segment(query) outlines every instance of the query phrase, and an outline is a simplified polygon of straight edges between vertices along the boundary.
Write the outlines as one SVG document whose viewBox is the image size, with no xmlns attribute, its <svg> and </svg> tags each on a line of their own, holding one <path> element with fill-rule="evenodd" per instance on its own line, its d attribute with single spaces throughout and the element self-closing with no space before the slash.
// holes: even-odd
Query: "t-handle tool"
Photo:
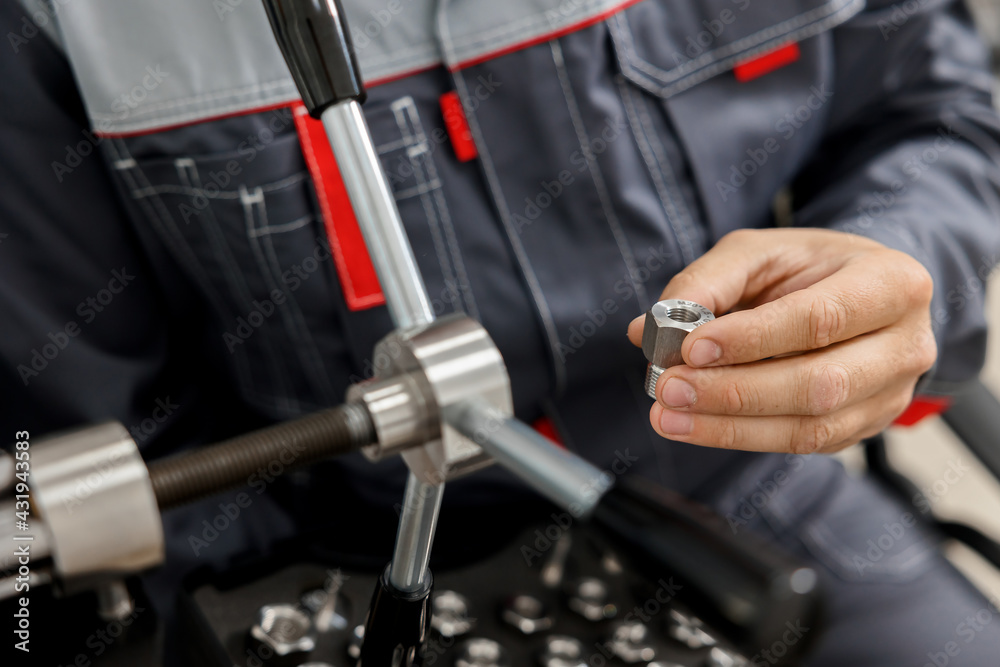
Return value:
<svg viewBox="0 0 1000 667">
<path fill-rule="evenodd" d="M 609 477 L 579 457 L 557 448 L 512 416 L 509 381 L 498 352 L 482 327 L 467 318 L 453 317 L 435 321 L 411 248 L 359 106 L 364 94 L 340 0 L 264 0 L 272 27 L 310 114 L 323 123 L 397 329 L 385 338 L 398 350 L 390 372 L 350 389 L 348 400 L 367 407 L 378 441 L 364 452 L 373 460 L 400 452 L 411 469 L 393 560 L 379 584 L 369 614 L 360 664 L 364 667 L 399 667 L 416 663 L 427 632 L 430 577 L 427 566 L 444 481 L 490 464 L 489 455 L 579 519 L 589 519 L 613 537 L 637 568 L 653 579 L 677 577 L 678 595 L 750 655 L 780 639 L 785 622 L 812 622 L 816 609 L 816 574 L 767 548 L 736 537 L 708 513 L 671 494 L 625 484 L 600 483 Z"/>
<path fill-rule="evenodd" d="M 405 330 L 432 323 L 435 318 L 390 189 L 381 167 L 359 104 L 366 98 L 340 0 L 264 0 L 264 5 L 277 40 L 309 114 L 322 121 L 392 317 L 398 329 Z M 428 563 L 444 486 L 443 479 L 436 484 L 409 474 L 393 558 L 386 575 L 380 578 L 367 625 L 366 636 L 379 638 L 365 642 L 360 663 L 374 667 L 411 664 L 427 634 L 431 582 Z M 394 634 L 401 642 L 393 646 L 386 640 L 396 624 L 414 618 L 420 625 Z"/>
</svg>

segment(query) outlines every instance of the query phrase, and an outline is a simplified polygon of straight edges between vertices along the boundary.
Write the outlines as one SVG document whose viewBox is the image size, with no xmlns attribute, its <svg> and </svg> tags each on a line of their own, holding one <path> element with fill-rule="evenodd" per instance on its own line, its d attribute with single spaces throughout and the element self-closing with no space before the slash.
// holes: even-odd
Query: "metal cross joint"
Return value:
<svg viewBox="0 0 1000 667">
<path fill-rule="evenodd" d="M 349 388 L 347 402 L 363 404 L 371 417 L 378 440 L 361 451 L 374 463 L 399 452 L 415 476 L 427 484 L 440 484 L 488 466 L 494 461 L 479 445 L 445 421 L 444 415 L 451 407 L 470 399 L 476 399 L 504 417 L 514 414 L 510 384 L 503 358 L 486 331 L 478 322 L 464 316 L 456 315 L 438 319 L 431 323 L 392 332 L 378 343 L 374 352 L 376 377 Z"/>
</svg>

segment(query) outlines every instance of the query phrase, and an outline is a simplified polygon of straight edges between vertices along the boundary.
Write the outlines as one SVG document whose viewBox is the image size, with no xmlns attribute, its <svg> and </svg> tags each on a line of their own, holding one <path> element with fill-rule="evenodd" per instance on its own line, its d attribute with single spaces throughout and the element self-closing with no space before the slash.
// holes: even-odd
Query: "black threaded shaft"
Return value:
<svg viewBox="0 0 1000 667">
<path fill-rule="evenodd" d="M 282 473 L 331 457 L 355 451 L 373 442 L 375 438 L 374 430 L 367 412 L 361 405 L 346 404 L 236 437 L 217 444 L 189 451 L 149 463 L 148 469 L 155 496 L 162 511 L 232 488 L 247 484 L 250 476 L 275 462 L 280 464 Z"/>
</svg>

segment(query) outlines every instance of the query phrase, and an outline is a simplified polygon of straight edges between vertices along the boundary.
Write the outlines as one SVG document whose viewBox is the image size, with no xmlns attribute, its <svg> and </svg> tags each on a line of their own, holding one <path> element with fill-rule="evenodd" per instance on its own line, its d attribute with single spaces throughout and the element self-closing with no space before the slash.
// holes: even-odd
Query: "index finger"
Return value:
<svg viewBox="0 0 1000 667">
<path fill-rule="evenodd" d="M 908 273 L 897 271 L 895 265 L 873 265 L 869 262 L 850 262 L 832 275 L 812 285 L 751 309 L 734 312 L 699 327 L 685 339 L 682 350 L 685 361 L 692 366 L 723 365 L 746 363 L 785 354 L 818 349 L 887 327 L 899 321 L 914 305 L 914 290 L 902 283 L 908 279 Z"/>
</svg>

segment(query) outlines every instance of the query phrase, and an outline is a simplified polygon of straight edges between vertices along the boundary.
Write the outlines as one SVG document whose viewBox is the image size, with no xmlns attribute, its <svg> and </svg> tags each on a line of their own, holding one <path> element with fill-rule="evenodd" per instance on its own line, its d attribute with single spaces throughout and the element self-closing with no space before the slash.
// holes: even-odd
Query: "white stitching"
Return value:
<svg viewBox="0 0 1000 667">
<path fill-rule="evenodd" d="M 268 215 L 265 196 L 260 188 L 256 188 L 252 196 L 243 198 L 245 212 L 248 206 L 255 206 L 259 212 L 259 227 L 251 210 L 245 218 L 245 229 L 259 271 L 270 290 L 284 292 L 287 298 L 275 306 L 280 312 L 280 316 L 290 337 L 295 343 L 295 353 L 306 376 L 315 384 L 313 388 L 329 402 L 334 399 L 328 376 L 323 372 L 322 360 L 308 329 L 301 311 L 293 293 L 279 288 L 278 279 L 281 274 L 281 267 L 274 250 L 273 237 L 259 232 L 268 228 Z M 305 220 L 311 220 L 313 216 L 306 216 Z M 270 331 L 262 331 L 261 334 L 270 334 Z M 283 365 L 282 370 L 287 372 Z"/>
<path fill-rule="evenodd" d="M 625 265 L 642 311 L 649 307 L 649 298 L 643 283 L 637 279 L 639 274 L 634 255 L 615 212 L 608 189 L 596 158 L 590 148 L 591 140 L 588 134 L 569 79 L 561 47 L 557 39 L 550 42 L 550 49 L 562 90 L 581 151 L 584 156 L 607 223 L 617 244 L 620 254 Z"/>
<path fill-rule="evenodd" d="M 426 188 L 427 183 L 419 157 L 426 154 L 427 143 L 423 130 L 416 117 L 416 109 L 412 97 L 407 96 L 394 101 L 391 106 L 398 129 L 406 145 L 410 147 L 407 153 L 418 187 L 422 186 Z M 423 192 L 420 197 L 435 253 L 446 285 L 450 282 L 455 283 L 455 278 L 448 256 L 438 218 L 427 192 Z M 411 123 L 414 127 L 411 134 Z M 423 149 L 418 151 L 413 148 Z"/>
<path fill-rule="evenodd" d="M 276 381 L 280 388 L 280 396 L 287 404 L 287 409 L 301 410 L 297 397 L 293 395 L 293 381 L 279 352 L 274 348 L 269 324 L 265 323 L 257 333 L 261 338 L 259 348 L 263 351 L 271 365 Z M 255 188 L 252 194 L 242 183 L 240 187 L 241 203 L 244 213 L 244 228 L 248 231 L 256 227 L 254 212 L 255 207 L 260 211 L 261 220 L 266 226 L 266 209 L 264 195 L 260 188 Z M 251 248 L 260 270 L 263 261 L 260 255 L 259 240 L 255 236 L 249 240 Z M 273 289 L 277 289 L 268 275 L 263 275 Z M 248 297 L 245 308 L 250 311 L 252 298 Z"/>
<path fill-rule="evenodd" d="M 201 196 L 211 199 L 240 199 L 240 190 L 229 190 L 221 189 L 209 191 L 202 188 L 180 185 L 165 184 L 131 191 L 132 196 L 136 198 L 145 197 L 160 194 L 177 194 L 191 196 Z M 260 185 L 261 190 L 265 193 L 279 191 L 297 184 L 305 180 L 309 172 L 303 171 L 274 182 Z"/>
<path fill-rule="evenodd" d="M 674 206 L 677 217 L 671 224 L 681 241 L 683 250 L 686 251 L 686 262 L 693 262 L 697 253 L 694 248 L 693 239 L 698 236 L 692 215 L 688 208 L 659 135 L 656 131 L 651 117 L 648 111 L 648 102 L 643 94 L 629 89 L 636 103 L 636 109 L 647 139 L 654 154 L 656 163 L 662 167 L 661 175 L 665 180 L 665 185 L 668 197 Z"/>
<path fill-rule="evenodd" d="M 408 111 L 411 121 L 420 138 L 421 153 L 428 178 L 428 187 L 437 184 L 426 191 L 430 193 L 436 206 L 444 239 L 447 245 L 454 271 L 454 283 L 460 291 L 466 305 L 465 312 L 474 319 L 479 320 L 480 314 L 469 281 L 467 272 L 441 185 L 435 165 L 417 109 L 411 98 L 405 98 L 410 100 Z M 413 159 L 412 148 L 408 151 Z M 418 187 L 423 187 L 425 183 L 420 183 Z M 419 176 L 423 181 L 423 173 Z"/>
<path fill-rule="evenodd" d="M 629 51 L 635 58 L 628 57 L 630 63 L 662 84 L 672 83 L 694 71 L 707 67 L 726 57 L 746 50 L 778 36 L 783 36 L 793 32 L 805 24 L 830 18 L 853 5 L 863 5 L 863 0 L 835 0 L 808 11 L 780 23 L 760 30 L 752 34 L 708 52 L 697 58 L 682 64 L 670 70 L 664 70 L 643 59 L 636 50 L 626 12 L 617 13 L 609 19 L 609 24 L 613 21 L 619 24 L 619 35 L 631 47 Z"/>
<path fill-rule="evenodd" d="M 152 224 L 182 266 L 186 266 L 195 281 L 199 282 L 205 295 L 214 306 L 218 314 L 226 312 L 232 314 L 232 310 L 214 287 L 205 270 L 172 219 L 163 202 L 158 197 L 151 200 L 143 199 L 136 199 L 137 204 L 145 211 L 147 218 Z M 129 169 L 119 170 L 129 189 L 135 190 L 137 178 L 149 185 L 149 181 L 142 169 L 129 153 L 126 143 L 120 139 L 113 139 L 106 144 L 117 160 L 132 160 L 136 174 L 135 178 Z M 241 349 L 239 353 L 234 350 L 233 358 L 238 381 L 242 390 L 253 391 L 253 383 L 246 352 Z M 119 150 L 125 157 L 121 157 Z"/>
<path fill-rule="evenodd" d="M 616 51 L 620 54 L 623 73 L 643 88 L 660 97 L 669 97 L 684 91 L 720 73 L 728 70 L 740 60 L 768 51 L 778 40 L 776 39 L 757 47 L 724 59 L 684 77 L 669 85 L 656 85 L 663 82 L 652 80 L 638 71 L 626 52 L 619 51 L 616 43 Z M 780 38 L 792 41 L 800 41 L 825 31 L 832 25 L 838 25 L 841 21 L 840 15 L 832 15 L 795 32 L 781 35 Z M 850 12 L 855 7 L 849 7 L 839 13 L 848 13 L 844 20 L 852 16 Z M 863 0 L 857 0 L 859 7 L 863 5 Z"/>
<path fill-rule="evenodd" d="M 665 214 L 667 222 L 679 244 L 686 264 L 693 261 L 693 250 L 689 239 L 680 233 L 675 222 L 675 218 L 679 217 L 679 213 L 668 191 L 664 176 L 660 168 L 649 139 L 644 128 L 640 127 L 636 106 L 629 85 L 620 80 L 619 85 L 620 94 L 641 155 L 647 166 Z"/>
<path fill-rule="evenodd" d="M 301 217 L 293 221 L 276 225 L 269 225 L 249 230 L 250 236 L 254 237 L 284 233 L 296 230 L 306 226 L 313 221 L 314 216 L 310 214 Z"/>
<path fill-rule="evenodd" d="M 505 232 L 510 242 L 513 255 L 521 270 L 537 309 L 552 353 L 555 393 L 560 393 L 566 388 L 566 369 L 559 352 L 559 340 L 553 318 L 543 292 L 525 251 L 512 225 L 510 214 L 500 183 L 496 167 L 493 163 L 481 129 L 474 113 L 469 113 L 467 118 L 478 152 L 489 189 Z M 464 105 L 469 105 L 470 95 L 461 73 L 453 77 L 458 93 Z M 442 26 L 443 39 L 447 39 L 447 26 Z M 441 6 L 445 5 L 447 1 L 442 1 Z"/>
</svg>

